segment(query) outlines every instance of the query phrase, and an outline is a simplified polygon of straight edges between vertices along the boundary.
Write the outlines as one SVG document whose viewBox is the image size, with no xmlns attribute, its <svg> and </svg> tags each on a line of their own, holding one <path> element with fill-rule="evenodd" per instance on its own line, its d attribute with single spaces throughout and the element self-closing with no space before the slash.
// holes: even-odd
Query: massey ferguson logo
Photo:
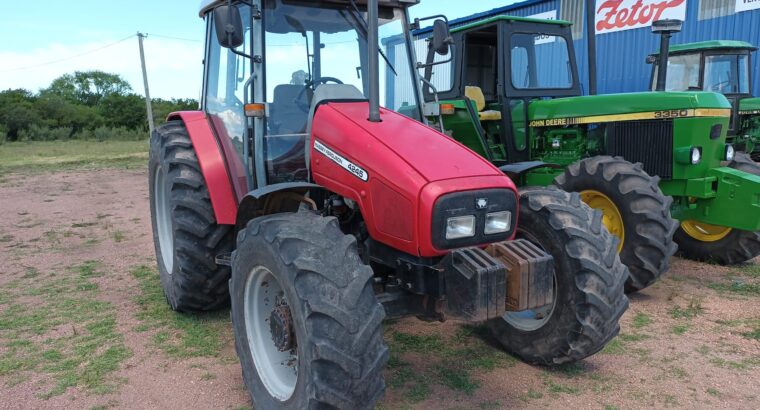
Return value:
<svg viewBox="0 0 760 410">
<path fill-rule="evenodd" d="M 476 199 L 476 208 L 479 210 L 487 208 L 488 204 L 488 202 L 487 198 L 480 198 Z"/>
<path fill-rule="evenodd" d="M 597 0 L 596 23 L 596 33 L 599 34 L 632 29 L 651 26 L 654 21 L 670 18 L 674 19 L 685 20 L 686 12 L 686 0 Z"/>
</svg>

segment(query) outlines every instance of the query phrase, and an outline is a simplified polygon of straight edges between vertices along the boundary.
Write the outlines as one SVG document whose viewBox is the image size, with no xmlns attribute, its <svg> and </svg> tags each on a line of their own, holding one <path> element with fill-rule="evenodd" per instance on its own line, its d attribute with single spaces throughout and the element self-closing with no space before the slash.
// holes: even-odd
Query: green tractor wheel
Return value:
<svg viewBox="0 0 760 410">
<path fill-rule="evenodd" d="M 585 203 L 603 213 L 603 221 L 608 230 L 619 238 L 620 242 L 617 249 L 621 260 L 630 269 L 630 276 L 626 285 L 626 291 L 631 292 L 639 291 L 653 284 L 669 268 L 669 259 L 676 251 L 677 247 L 673 241 L 673 235 L 679 224 L 670 217 L 671 198 L 663 194 L 659 187 L 659 178 L 647 174 L 642 168 L 641 164 L 633 164 L 618 157 L 598 156 L 579 161 L 569 166 L 564 173 L 555 179 L 555 184 L 564 190 L 570 192 L 579 192 Z"/>
<path fill-rule="evenodd" d="M 692 221 L 683 221 L 674 237 L 679 246 L 679 254 L 684 257 L 695 260 L 713 262 L 723 265 L 730 265 L 742 263 L 752 259 L 760 254 L 760 233 L 739 230 Z M 760 176 L 760 166 L 752 160 L 748 153 L 737 153 L 729 167 L 755 175 Z"/>
</svg>

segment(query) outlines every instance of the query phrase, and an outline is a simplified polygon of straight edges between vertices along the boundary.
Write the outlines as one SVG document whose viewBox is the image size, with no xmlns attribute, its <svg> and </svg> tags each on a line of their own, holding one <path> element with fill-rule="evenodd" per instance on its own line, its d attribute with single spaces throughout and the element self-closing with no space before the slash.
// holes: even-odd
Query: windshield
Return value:
<svg viewBox="0 0 760 410">
<path fill-rule="evenodd" d="M 704 82 L 704 90 L 728 94 L 749 93 L 749 84 L 748 69 L 749 59 L 747 55 L 706 55 Z"/>
<path fill-rule="evenodd" d="M 309 137 L 307 133 L 309 116 L 315 91 L 324 84 L 344 84 L 353 86 L 367 98 L 369 93 L 370 77 L 368 58 L 370 52 L 379 53 L 380 106 L 419 119 L 420 113 L 413 73 L 405 40 L 386 50 L 368 50 L 366 7 L 346 2 L 278 0 L 266 0 L 263 6 L 265 75 L 262 83 L 268 108 L 263 131 L 268 183 L 274 183 L 307 180 L 307 168 L 303 153 Z M 379 7 L 379 44 L 385 44 L 389 38 L 405 38 L 406 14 L 403 8 Z"/>
<path fill-rule="evenodd" d="M 749 94 L 749 58 L 747 54 L 705 55 L 704 81 L 700 85 L 701 53 L 669 56 L 666 84 L 666 91 L 707 91 L 728 94 Z M 652 90 L 656 89 L 656 82 L 659 66 L 655 66 L 652 82 Z"/>
<path fill-rule="evenodd" d="M 563 37 L 538 33 L 516 33 L 511 36 L 510 45 L 511 67 L 511 79 L 514 89 L 570 89 L 573 84 L 573 77 L 570 62 L 569 50 L 567 42 Z"/>
<path fill-rule="evenodd" d="M 701 54 L 687 54 L 685 55 L 671 56 L 668 61 L 668 69 L 666 81 L 666 91 L 676 91 L 701 90 L 700 85 L 700 64 Z M 654 73 L 652 86 L 652 90 L 656 90 L 656 85 L 659 67 L 657 66 Z"/>
<path fill-rule="evenodd" d="M 367 97 L 369 89 L 369 73 L 367 69 L 366 7 L 349 5 L 339 6 L 316 1 L 293 4 L 272 0 L 265 3 L 266 45 L 266 99 L 276 111 L 282 106 L 290 115 L 281 122 L 276 118 L 270 118 L 269 131 L 274 134 L 283 134 L 304 132 L 313 92 L 320 84 L 352 84 Z M 374 51 L 381 53 L 380 68 L 381 106 L 398 112 L 404 106 L 417 106 L 415 91 L 400 95 L 394 90 L 413 90 L 415 85 L 409 62 L 409 56 L 406 42 L 400 42 L 390 52 Z M 404 10 L 380 7 L 380 45 L 387 39 L 404 35 Z"/>
</svg>

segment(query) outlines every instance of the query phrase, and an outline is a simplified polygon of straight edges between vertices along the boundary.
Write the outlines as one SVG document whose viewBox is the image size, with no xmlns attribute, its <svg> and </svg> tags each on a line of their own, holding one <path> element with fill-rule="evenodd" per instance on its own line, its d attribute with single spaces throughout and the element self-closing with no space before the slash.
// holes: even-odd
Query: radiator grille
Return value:
<svg viewBox="0 0 760 410">
<path fill-rule="evenodd" d="M 613 156 L 620 156 L 632 163 L 642 162 L 644 170 L 649 174 L 658 176 L 664 179 L 672 179 L 673 149 L 673 120 L 645 120 L 625 122 L 607 124 L 607 154 Z"/>
</svg>

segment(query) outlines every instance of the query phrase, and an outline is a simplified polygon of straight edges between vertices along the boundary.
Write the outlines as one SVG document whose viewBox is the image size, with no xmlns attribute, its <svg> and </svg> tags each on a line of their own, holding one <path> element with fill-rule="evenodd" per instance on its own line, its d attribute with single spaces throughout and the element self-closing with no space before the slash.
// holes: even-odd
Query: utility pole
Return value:
<svg viewBox="0 0 760 410">
<path fill-rule="evenodd" d="M 152 101 L 150 96 L 146 65 L 144 51 L 143 41 L 146 36 L 145 34 L 138 32 L 137 35 L 139 42 L 139 47 L 143 78 L 147 111 L 147 115 L 150 133 L 152 134 L 155 129 L 154 119 L 153 118 Z"/>
</svg>

